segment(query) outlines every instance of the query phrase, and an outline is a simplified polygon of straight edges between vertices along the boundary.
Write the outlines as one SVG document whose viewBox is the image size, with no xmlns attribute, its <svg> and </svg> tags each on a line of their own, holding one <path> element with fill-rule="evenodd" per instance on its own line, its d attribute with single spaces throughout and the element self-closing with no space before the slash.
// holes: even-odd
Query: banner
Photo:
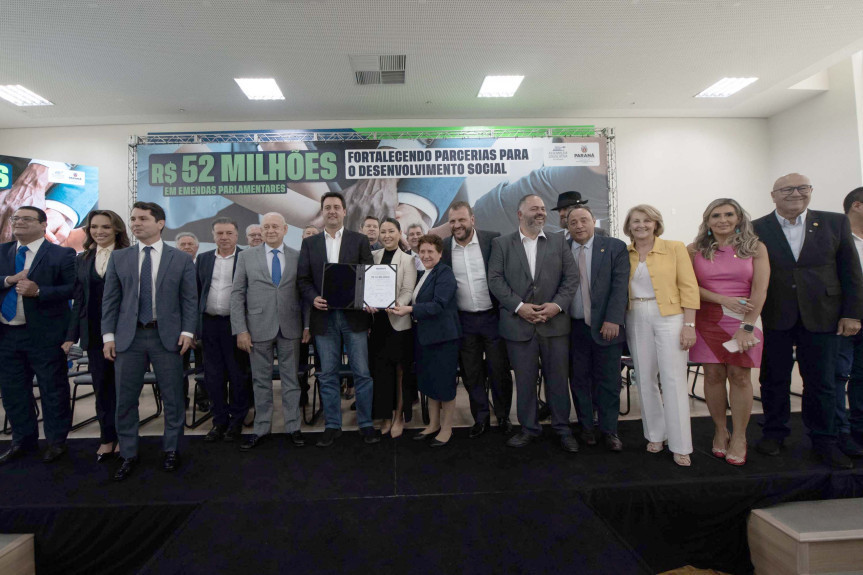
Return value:
<svg viewBox="0 0 863 575">
<path fill-rule="evenodd" d="M 333 130 L 265 132 L 269 134 L 285 134 L 285 141 L 255 142 L 254 132 L 230 142 L 137 145 L 137 200 L 157 202 L 167 209 L 165 239 L 171 241 L 181 230 L 194 232 L 205 246 L 213 241 L 209 221 L 218 216 L 232 217 L 240 226 L 240 244 L 245 243 L 245 227 L 258 222 L 262 214 L 273 211 L 283 214 L 291 227 L 286 242 L 292 247 L 299 248 L 302 228 L 310 224 L 323 229 L 319 198 L 328 191 L 340 191 L 347 202 L 346 228 L 360 231 L 366 216 L 398 218 L 403 234 L 412 223 L 448 237 L 446 208 L 455 200 L 466 200 L 473 208 L 478 229 L 508 233 L 518 229 L 517 206 L 523 195 L 536 194 L 543 198 L 548 212 L 546 234 L 561 231 L 555 207 L 559 193 L 577 190 L 588 202 L 601 226 L 608 224 L 609 194 L 606 140 L 601 137 L 459 137 L 423 138 L 364 139 L 351 130 L 336 131 L 345 137 L 331 137 Z M 173 134 L 150 135 L 165 140 Z M 328 134 L 328 138 L 315 138 L 315 134 Z M 398 129 L 386 128 L 388 134 Z"/>
<path fill-rule="evenodd" d="M 98 167 L 48 160 L 0 155 L 0 242 L 12 241 L 14 237 L 10 219 L 16 210 L 23 206 L 35 206 L 45 211 L 48 218 L 46 237 L 49 241 L 82 250 L 84 232 L 79 226 L 83 225 L 88 212 L 96 207 L 98 200 Z"/>
</svg>

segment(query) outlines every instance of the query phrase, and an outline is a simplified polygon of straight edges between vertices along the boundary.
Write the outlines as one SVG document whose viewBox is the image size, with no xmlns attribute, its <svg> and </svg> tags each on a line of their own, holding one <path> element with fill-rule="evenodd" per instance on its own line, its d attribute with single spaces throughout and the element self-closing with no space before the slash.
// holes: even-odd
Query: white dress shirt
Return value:
<svg viewBox="0 0 863 575">
<path fill-rule="evenodd" d="M 110 246 L 104 247 L 97 247 L 95 258 L 95 269 L 100 278 L 104 278 L 110 257 L 115 248 L 115 244 L 111 244 Z"/>
<path fill-rule="evenodd" d="M 327 258 L 328 263 L 338 263 L 339 261 L 340 248 L 344 230 L 342 226 L 332 237 L 326 229 L 324 231 L 325 240 L 326 244 Z"/>
<path fill-rule="evenodd" d="M 586 277 L 591 278 L 592 260 L 592 249 L 595 237 L 594 234 L 583 246 L 574 240 L 572 243 L 572 253 L 578 268 L 580 250 L 585 250 L 586 272 Z M 585 319 L 581 282 L 579 282 L 579 286 L 573 299 L 572 318 Z"/>
<path fill-rule="evenodd" d="M 232 289 L 233 273 L 234 262 L 236 255 L 236 247 L 233 253 L 225 257 L 222 256 L 216 251 L 213 271 L 205 309 L 206 313 L 213 315 L 226 316 L 230 316 L 230 297 Z"/>
<path fill-rule="evenodd" d="M 269 273 L 272 279 L 273 258 L 274 254 L 272 252 L 274 248 L 280 250 L 278 254 L 281 272 L 283 277 L 285 273 L 285 252 L 286 248 L 284 244 L 281 245 L 276 248 L 271 247 L 267 244 L 264 244 L 266 252 L 266 259 Z"/>
<path fill-rule="evenodd" d="M 798 260 L 805 238 L 805 222 L 808 210 L 804 210 L 795 220 L 791 221 L 783 217 L 776 211 L 775 213 L 784 234 L 792 251 L 795 261 Z"/>
<path fill-rule="evenodd" d="M 546 238 L 544 231 L 540 231 L 536 238 L 531 239 L 523 234 L 519 227 L 519 234 L 524 247 L 529 266 L 530 274 L 534 280 L 536 277 L 535 272 L 537 248 L 539 237 Z M 524 302 L 522 302 L 515 309 L 516 314 L 522 306 Z"/>
<path fill-rule="evenodd" d="M 462 246 L 452 237 L 452 268 L 457 281 L 458 288 L 456 294 L 458 310 L 470 312 L 479 312 L 488 310 L 493 307 L 489 293 L 483 256 L 478 240 L 478 235 L 474 229 L 471 239 L 466 246 Z"/>
<path fill-rule="evenodd" d="M 17 293 L 17 302 L 16 315 L 12 320 L 8 321 L 0 314 L 0 323 L 11 325 L 22 325 L 26 324 L 26 320 L 23 303 L 23 296 Z M 24 269 L 29 269 L 34 259 L 37 252 L 44 241 L 44 237 L 27 244 L 23 244 L 27 246 L 27 252 L 25 252 L 25 260 Z M 16 248 L 16 257 L 17 255 L 17 250 L 21 247 L 21 243 L 17 241 Z M 12 285 L 4 280 L 6 286 Z"/>
</svg>

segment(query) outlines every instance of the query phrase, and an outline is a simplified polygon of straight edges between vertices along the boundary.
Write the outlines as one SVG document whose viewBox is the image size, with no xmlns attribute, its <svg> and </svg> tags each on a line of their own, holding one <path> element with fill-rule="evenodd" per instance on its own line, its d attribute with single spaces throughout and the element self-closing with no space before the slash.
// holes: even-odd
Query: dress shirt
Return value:
<svg viewBox="0 0 863 575">
<path fill-rule="evenodd" d="M 26 324 L 26 320 L 23 302 L 23 296 L 17 293 L 17 302 L 16 315 L 12 320 L 8 321 L 0 315 L 0 322 L 10 325 L 22 325 Z M 29 270 L 37 252 L 44 241 L 44 237 L 27 244 L 23 244 L 28 248 L 25 254 L 25 260 L 24 269 Z M 23 245 L 19 242 L 16 243 L 16 252 Z M 6 286 L 12 285 L 3 280 Z"/>
<path fill-rule="evenodd" d="M 226 316 L 230 316 L 230 298 L 232 287 L 233 266 L 236 255 L 236 247 L 234 252 L 228 256 L 224 257 L 216 251 L 213 271 L 205 309 L 207 313 L 213 315 Z"/>
<path fill-rule="evenodd" d="M 855 234 L 851 234 L 854 240 L 854 243 L 858 253 L 858 258 L 863 266 L 863 238 L 859 237 Z"/>
<path fill-rule="evenodd" d="M 784 234 L 792 251 L 795 261 L 798 260 L 805 238 L 805 222 L 808 210 L 804 210 L 794 221 L 787 220 L 776 211 L 775 213 Z"/>
<path fill-rule="evenodd" d="M 592 248 L 595 236 L 592 236 L 583 246 L 574 240 L 572 243 L 572 252 L 577 268 L 579 260 L 579 250 L 585 250 L 586 272 L 586 277 L 591 278 L 592 260 Z M 585 319 L 584 306 L 581 281 L 573 299 L 572 318 Z"/>
<path fill-rule="evenodd" d="M 485 311 L 492 308 L 492 303 L 490 298 L 482 253 L 478 240 L 478 235 L 474 229 L 471 239 L 466 246 L 462 246 L 452 237 L 452 268 L 457 281 L 458 288 L 456 292 L 457 306 L 460 311 L 475 312 Z"/>
<path fill-rule="evenodd" d="M 341 227 L 332 237 L 326 229 L 324 231 L 328 263 L 338 263 L 341 243 L 343 237 L 344 227 Z"/>
<path fill-rule="evenodd" d="M 267 244 L 263 244 L 266 250 L 266 257 L 269 275 L 272 277 L 272 269 L 273 265 L 272 263 L 274 254 L 272 252 L 274 248 L 280 250 L 278 254 L 279 262 L 283 277 L 285 273 L 285 252 L 286 248 L 284 244 L 281 245 L 275 248 L 272 247 Z"/>
<path fill-rule="evenodd" d="M 115 248 L 115 244 L 111 244 L 110 246 L 104 247 L 97 247 L 95 258 L 95 269 L 100 278 L 104 278 L 109 260 L 111 254 Z"/>
</svg>

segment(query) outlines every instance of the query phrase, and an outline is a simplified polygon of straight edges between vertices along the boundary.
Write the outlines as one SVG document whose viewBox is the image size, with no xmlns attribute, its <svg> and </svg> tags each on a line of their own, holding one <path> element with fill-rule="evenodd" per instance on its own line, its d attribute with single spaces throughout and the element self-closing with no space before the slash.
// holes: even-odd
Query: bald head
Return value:
<svg viewBox="0 0 863 575">
<path fill-rule="evenodd" d="M 264 240 L 269 247 L 274 248 L 278 248 L 283 244 L 284 236 L 286 235 L 288 226 L 283 215 L 276 212 L 269 212 L 263 216 L 261 224 Z"/>
</svg>

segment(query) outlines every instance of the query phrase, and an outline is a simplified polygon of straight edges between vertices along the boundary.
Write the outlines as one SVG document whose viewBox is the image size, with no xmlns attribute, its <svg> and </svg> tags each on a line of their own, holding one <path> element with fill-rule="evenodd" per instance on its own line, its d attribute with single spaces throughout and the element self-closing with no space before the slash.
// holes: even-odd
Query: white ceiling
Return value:
<svg viewBox="0 0 863 575">
<path fill-rule="evenodd" d="M 0 100 L 0 128 L 99 124 L 245 121 L 506 118 L 661 116 L 767 117 L 814 93 L 787 88 L 863 47 L 863 0 L 303 0 L 2 0 L 0 12 L 0 84 L 22 84 L 52 101 L 53 107 L 18 108 Z M 406 85 L 356 86 L 349 60 L 350 54 L 407 54 Z M 242 94 L 232 78 L 274 76 L 287 99 L 279 102 L 250 102 Z M 476 94 L 485 74 L 523 74 L 526 78 L 512 99 L 477 99 Z M 693 99 L 693 95 L 724 76 L 758 76 L 761 80 L 726 100 Z"/>
</svg>

